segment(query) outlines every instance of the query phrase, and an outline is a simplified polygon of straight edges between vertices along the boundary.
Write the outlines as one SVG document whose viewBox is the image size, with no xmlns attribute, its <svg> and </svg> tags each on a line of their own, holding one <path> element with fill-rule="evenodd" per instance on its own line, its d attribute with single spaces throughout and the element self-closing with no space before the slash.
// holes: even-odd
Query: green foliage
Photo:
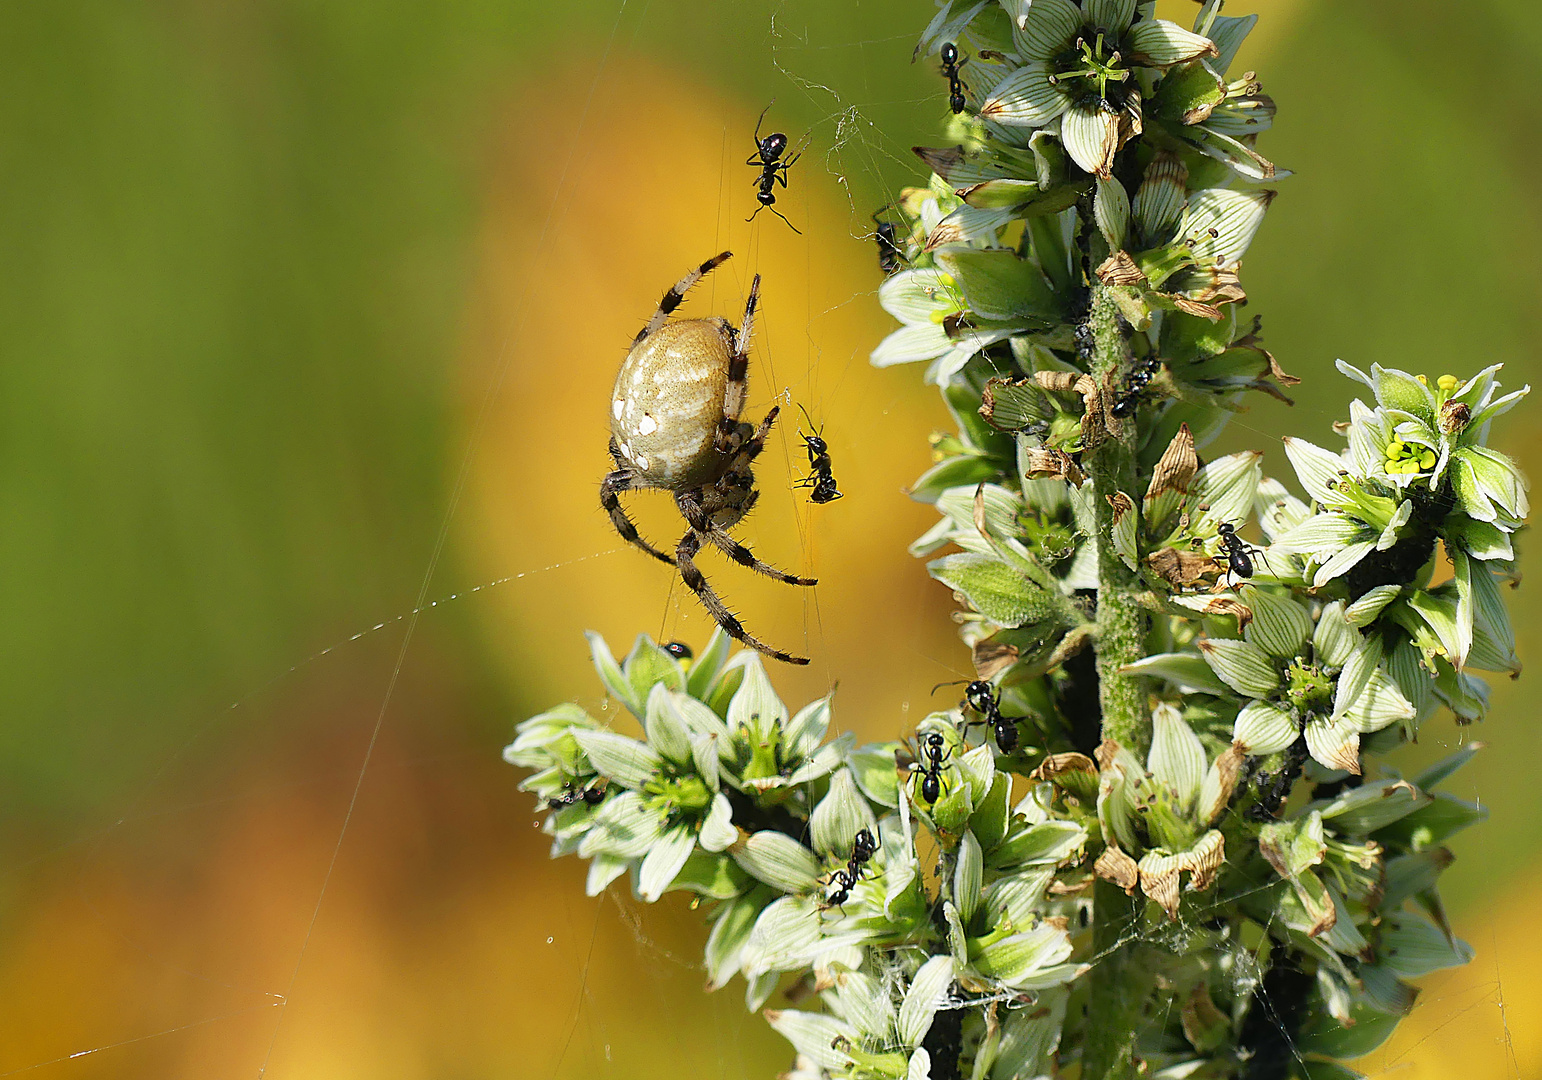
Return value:
<svg viewBox="0 0 1542 1080">
<path fill-rule="evenodd" d="M 1293 382 L 1239 318 L 1242 261 L 1275 194 L 1251 183 L 1285 176 L 1253 146 L 1275 112 L 1252 73 L 1230 80 L 1228 66 L 1256 17 L 1229 18 L 1210 0 L 1187 31 L 1132 0 L 1044 0 L 1000 7 L 952 0 L 924 32 L 921 52 L 968 43 L 973 107 L 957 147 L 918 150 L 934 177 L 904 195 L 906 267 L 885 282 L 878 299 L 903 324 L 872 352 L 876 366 L 923 361 L 958 424 L 913 492 L 941 517 L 912 547 L 936 578 L 954 591 L 978 676 L 958 709 L 923 719 L 910 747 L 826 742 L 828 699 L 789 718 L 752 653 L 724 661 L 715 640 L 709 675 L 679 664 L 642 639 L 622 665 L 594 638 L 601 679 L 646 725 L 648 742 L 621 739 L 571 707 L 525 722 L 508 755 L 549 804 L 554 850 L 591 857 L 591 892 L 629 870 L 643 899 L 679 887 L 719 900 L 707 953 L 712 986 L 742 973 L 751 1009 L 765 1003 L 787 973 L 802 973 L 819 1007 L 767 1012 L 798 1052 L 795 1078 L 1040 1077 L 1079 1062 L 1083 1078 L 1152 1076 L 1352 1076 L 1334 1061 L 1378 1046 L 1414 1002 L 1411 979 L 1471 957 L 1447 926 L 1437 880 L 1452 859 L 1443 842 L 1483 814 L 1436 789 L 1476 746 L 1408 781 L 1377 760 L 1445 708 L 1461 721 L 1482 716 L 1488 695 L 1474 669 L 1517 672 L 1513 634 L 1496 583 L 1514 575 L 1513 537 L 1528 513 L 1525 478 L 1487 443 L 1489 425 L 1527 392 L 1501 394 L 1494 366 L 1466 379 L 1341 366 L 1377 403 L 1351 402 L 1342 453 L 1285 440 L 1305 500 L 1264 474 L 1255 450 L 1199 461 L 1251 390 L 1278 396 Z M 1453 580 L 1432 586 L 1442 554 Z"/>
</svg>

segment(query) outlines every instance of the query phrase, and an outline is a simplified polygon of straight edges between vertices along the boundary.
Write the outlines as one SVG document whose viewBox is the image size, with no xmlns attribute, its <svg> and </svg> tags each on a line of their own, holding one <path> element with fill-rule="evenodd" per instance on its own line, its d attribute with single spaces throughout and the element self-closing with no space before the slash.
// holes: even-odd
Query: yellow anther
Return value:
<svg viewBox="0 0 1542 1080">
<path fill-rule="evenodd" d="M 1422 385 L 1428 386 L 1428 382 L 1427 378 L 1424 374 L 1420 374 L 1415 377 Z"/>
<path fill-rule="evenodd" d="M 1444 391 L 1449 392 L 1457 388 L 1460 382 L 1455 376 L 1447 374 L 1439 377 L 1437 384 L 1440 389 Z"/>
</svg>

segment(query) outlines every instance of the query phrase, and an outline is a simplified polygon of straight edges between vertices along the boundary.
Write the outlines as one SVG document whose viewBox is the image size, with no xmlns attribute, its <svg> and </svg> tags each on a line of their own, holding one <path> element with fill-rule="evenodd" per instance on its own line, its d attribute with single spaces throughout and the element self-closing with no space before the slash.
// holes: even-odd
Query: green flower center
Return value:
<svg viewBox="0 0 1542 1080">
<path fill-rule="evenodd" d="M 1320 668 L 1296 658 L 1291 660 L 1286 670 L 1285 699 L 1300 712 L 1318 711 L 1331 705 L 1333 694 L 1333 683 L 1328 674 Z"/>
<path fill-rule="evenodd" d="M 1421 444 L 1394 439 L 1386 446 L 1386 472 L 1391 475 L 1405 474 L 1412 475 L 1429 471 L 1436 465 L 1437 455 L 1434 450 Z"/>
<path fill-rule="evenodd" d="M 643 790 L 654 797 L 652 801 L 672 815 L 702 811 L 712 802 L 712 793 L 701 779 L 693 774 L 679 777 L 669 777 L 659 776 L 645 784 Z"/>
<path fill-rule="evenodd" d="M 1121 55 L 1105 38 L 1104 32 L 1100 29 L 1090 43 L 1086 37 L 1078 37 L 1075 51 L 1064 63 L 1060 72 L 1050 76 L 1051 85 L 1063 85 L 1067 80 L 1086 79 L 1090 88 L 1095 88 L 1096 100 L 1108 104 L 1108 87 L 1110 83 L 1122 83 L 1130 77 L 1130 72 L 1120 67 Z"/>
</svg>

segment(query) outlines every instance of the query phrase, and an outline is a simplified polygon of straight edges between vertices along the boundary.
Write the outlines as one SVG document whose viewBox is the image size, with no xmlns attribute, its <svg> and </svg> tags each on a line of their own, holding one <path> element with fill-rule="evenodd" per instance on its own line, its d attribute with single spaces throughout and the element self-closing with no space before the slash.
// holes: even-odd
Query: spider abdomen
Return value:
<svg viewBox="0 0 1542 1080">
<path fill-rule="evenodd" d="M 610 424 L 618 450 L 646 485 L 673 489 L 710 482 L 722 474 L 729 460 L 713 446 L 721 421 L 733 346 L 732 331 L 724 319 L 679 320 L 663 326 L 634 347 L 620 369 L 612 396 Z"/>
</svg>

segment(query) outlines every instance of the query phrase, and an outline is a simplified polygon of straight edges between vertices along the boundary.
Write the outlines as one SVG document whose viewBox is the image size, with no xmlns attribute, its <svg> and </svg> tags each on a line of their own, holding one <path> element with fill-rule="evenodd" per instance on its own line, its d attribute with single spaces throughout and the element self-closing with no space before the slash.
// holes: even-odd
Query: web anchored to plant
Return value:
<svg viewBox="0 0 1542 1080">
<path fill-rule="evenodd" d="M 1411 778 L 1375 761 L 1445 711 L 1464 724 L 1484 716 L 1488 690 L 1472 671 L 1519 672 L 1500 584 L 1514 577 L 1513 535 L 1528 513 L 1525 478 L 1487 443 L 1490 424 L 1527 391 L 1501 394 L 1494 369 L 1431 380 L 1392 368 L 1338 366 L 1369 399 L 1350 402 L 1342 450 L 1284 439 L 1300 492 L 1262 475 L 1259 452 L 1200 458 L 1251 390 L 1282 397 L 1293 380 L 1260 345 L 1258 319 L 1240 319 L 1240 262 L 1274 194 L 1252 185 L 1285 176 L 1253 147 L 1275 105 L 1231 60 L 1257 17 L 1228 18 L 1209 0 L 1190 32 L 1127 0 L 952 2 L 928 26 L 917 52 L 944 57 L 953 112 L 949 147 L 917 150 L 934 176 L 902 197 L 885 224 L 883 306 L 904 324 L 872 353 L 879 366 L 923 360 L 958 424 L 914 488 L 942 517 L 913 547 L 936 577 L 966 605 L 961 630 L 977 671 L 957 709 L 927 716 L 908 740 L 856 747 L 848 735 L 828 741 L 829 697 L 792 714 L 773 691 L 761 657 L 716 634 L 699 656 L 640 637 L 623 663 L 590 637 L 604 686 L 643 723 L 645 741 L 620 736 L 570 704 L 524 722 L 506 755 L 547 807 L 554 852 L 588 858 L 591 894 L 629 871 L 641 899 L 689 889 L 713 905 L 704 958 L 713 988 L 742 975 L 750 1010 L 787 988 L 802 1006 L 765 1012 L 797 1050 L 790 1078 L 1236 1077 L 1323 1080 L 1358 1075 L 1338 1062 L 1373 1050 L 1414 1004 L 1413 978 L 1472 956 L 1448 925 L 1437 890 L 1450 836 L 1484 813 L 1438 789 L 1476 744 Z M 719 437 L 742 461 L 746 424 Z"/>
</svg>

